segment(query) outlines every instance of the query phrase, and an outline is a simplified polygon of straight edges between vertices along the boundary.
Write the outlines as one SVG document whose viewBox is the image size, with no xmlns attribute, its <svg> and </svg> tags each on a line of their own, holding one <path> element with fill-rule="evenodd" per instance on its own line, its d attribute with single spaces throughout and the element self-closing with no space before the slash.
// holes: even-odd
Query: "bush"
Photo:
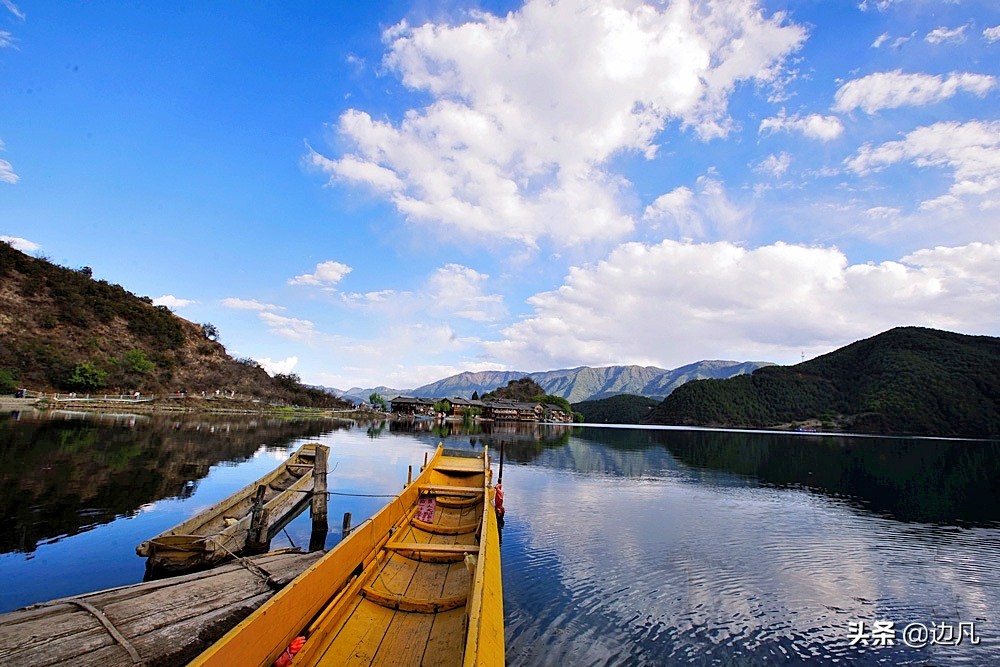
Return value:
<svg viewBox="0 0 1000 667">
<path fill-rule="evenodd" d="M 6 369 L 0 369 L 0 393 L 13 393 L 17 388 L 16 376 L 13 371 Z"/>
<path fill-rule="evenodd" d="M 101 388 L 105 386 L 107 379 L 107 372 L 100 369 L 90 362 L 83 362 L 76 365 L 72 373 L 66 381 L 66 385 L 71 389 L 87 392 L 93 391 Z"/>
<path fill-rule="evenodd" d="M 132 373 L 142 375 L 149 373 L 156 367 L 155 363 L 147 358 L 145 351 L 141 349 L 133 349 L 126 352 L 123 357 L 124 366 L 126 371 Z"/>
</svg>

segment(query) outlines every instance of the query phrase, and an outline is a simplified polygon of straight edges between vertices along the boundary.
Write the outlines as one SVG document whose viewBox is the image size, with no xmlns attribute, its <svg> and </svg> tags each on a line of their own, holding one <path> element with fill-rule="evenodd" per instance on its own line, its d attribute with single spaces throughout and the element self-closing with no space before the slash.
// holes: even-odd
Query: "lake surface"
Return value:
<svg viewBox="0 0 1000 667">
<path fill-rule="evenodd" d="M 1000 665 L 1000 443 L 693 430 L 550 426 L 404 429 L 395 424 L 347 425 L 333 421 L 215 417 L 183 417 L 0 412 L 0 582 L 0 610 L 141 580 L 145 569 L 133 547 L 266 473 L 302 443 L 313 441 L 331 446 L 329 549 L 340 540 L 340 515 L 351 511 L 355 525 L 382 506 L 437 443 L 477 450 L 487 444 L 496 459 L 503 441 L 506 519 L 502 547 L 508 664 L 523 665 L 786 665 L 835 663 L 853 665 Z M 272 548 L 309 545 L 311 524 L 304 514 L 273 539 Z"/>
</svg>

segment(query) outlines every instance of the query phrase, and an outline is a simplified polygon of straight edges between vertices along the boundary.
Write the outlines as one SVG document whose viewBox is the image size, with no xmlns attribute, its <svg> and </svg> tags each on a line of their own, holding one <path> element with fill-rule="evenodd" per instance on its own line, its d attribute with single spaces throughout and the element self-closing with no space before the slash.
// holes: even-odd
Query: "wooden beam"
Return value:
<svg viewBox="0 0 1000 667">
<path fill-rule="evenodd" d="M 465 605 L 467 601 L 467 596 L 463 595 L 444 598 L 425 599 L 408 597 L 403 595 L 394 595 L 386 592 L 378 591 L 370 587 L 364 587 L 361 593 L 364 598 L 386 608 L 400 611 L 431 614 L 458 608 Z"/>
<path fill-rule="evenodd" d="M 447 495 L 459 496 L 466 495 L 482 495 L 484 491 L 482 487 L 466 487 L 442 485 L 420 485 L 418 488 L 422 494 Z"/>
<path fill-rule="evenodd" d="M 479 545 L 469 544 L 464 545 L 456 544 L 423 543 L 419 542 L 388 542 L 384 548 L 388 550 L 399 551 L 416 551 L 434 553 L 478 553 L 480 548 Z"/>
<path fill-rule="evenodd" d="M 479 528 L 480 522 L 477 521 L 470 524 L 465 524 L 454 526 L 444 526 L 427 522 L 414 518 L 411 522 L 412 526 L 433 534 L 444 535 L 455 535 L 466 534 L 474 532 Z"/>
</svg>

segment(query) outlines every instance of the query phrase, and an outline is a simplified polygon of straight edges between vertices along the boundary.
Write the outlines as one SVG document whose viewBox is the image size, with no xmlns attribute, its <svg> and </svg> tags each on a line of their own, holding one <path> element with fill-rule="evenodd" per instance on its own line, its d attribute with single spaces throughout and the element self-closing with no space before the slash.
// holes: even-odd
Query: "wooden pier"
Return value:
<svg viewBox="0 0 1000 667">
<path fill-rule="evenodd" d="M 304 553 L 286 550 L 233 562 L 208 571 L 110 589 L 52 601 L 0 615 L 0 665 L 107 667 L 171 667 L 184 665 L 212 644 L 321 557 L 323 552 Z"/>
</svg>

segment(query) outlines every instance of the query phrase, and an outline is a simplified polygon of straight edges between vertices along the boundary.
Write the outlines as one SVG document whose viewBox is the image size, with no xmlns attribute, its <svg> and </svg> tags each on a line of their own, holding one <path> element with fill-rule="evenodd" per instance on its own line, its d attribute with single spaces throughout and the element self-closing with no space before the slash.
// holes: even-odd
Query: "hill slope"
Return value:
<svg viewBox="0 0 1000 667">
<path fill-rule="evenodd" d="M 343 405 L 327 393 L 302 386 L 295 376 L 270 376 L 252 360 L 233 360 L 220 343 L 208 337 L 213 330 L 178 317 L 164 307 L 155 307 L 150 298 L 137 296 L 120 286 L 90 279 L 90 269 L 72 270 L 24 254 L 0 241 L 0 388 L 0 392 L 9 391 L 15 386 L 45 391 L 172 393 L 180 389 L 212 395 L 216 390 L 250 394 L 269 401 L 315 406 Z"/>
<path fill-rule="evenodd" d="M 724 380 L 704 380 L 688 383 L 667 397 L 652 413 L 646 423 L 682 425 L 744 427 L 770 427 L 814 419 L 852 431 L 887 434 L 957 437 L 987 437 L 1000 435 L 1000 338 L 959 334 L 923 328 L 909 327 L 892 329 L 796 366 L 760 368 L 755 373 Z"/>
<path fill-rule="evenodd" d="M 627 394 L 622 394 L 602 399 L 581 402 L 572 404 L 572 409 L 582 414 L 585 423 L 642 424 L 649 417 L 651 410 L 657 406 L 658 402 L 654 399 L 646 397 Z"/>
</svg>

